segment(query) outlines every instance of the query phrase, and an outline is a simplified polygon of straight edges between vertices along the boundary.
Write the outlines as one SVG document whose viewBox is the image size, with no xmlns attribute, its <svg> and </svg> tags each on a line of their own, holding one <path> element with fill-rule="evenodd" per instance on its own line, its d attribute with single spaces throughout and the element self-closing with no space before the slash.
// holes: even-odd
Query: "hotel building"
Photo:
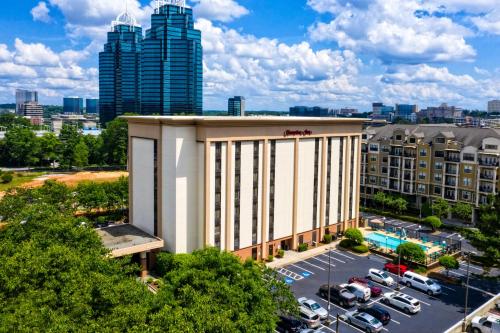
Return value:
<svg viewBox="0 0 500 333">
<path fill-rule="evenodd" d="M 130 218 L 131 225 L 165 241 L 163 249 L 175 253 L 183 253 L 210 246 L 233 252 L 243 258 L 261 259 L 277 253 L 278 249 L 296 249 L 300 243 L 317 244 L 325 233 L 336 233 L 358 225 L 362 119 L 267 117 L 138 117 L 125 117 L 129 124 Z"/>
</svg>

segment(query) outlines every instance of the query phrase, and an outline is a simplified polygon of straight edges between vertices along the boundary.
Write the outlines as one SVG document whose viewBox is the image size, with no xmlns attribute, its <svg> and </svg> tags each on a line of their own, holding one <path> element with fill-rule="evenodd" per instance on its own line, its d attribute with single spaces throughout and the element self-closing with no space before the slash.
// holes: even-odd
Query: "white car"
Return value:
<svg viewBox="0 0 500 333">
<path fill-rule="evenodd" d="M 404 273 L 402 280 L 402 283 L 410 287 L 416 288 L 421 290 L 427 293 L 428 295 L 433 296 L 441 294 L 441 286 L 437 283 L 427 277 L 418 274 L 410 271 Z"/>
<path fill-rule="evenodd" d="M 383 284 L 383 285 L 390 286 L 394 284 L 394 279 L 385 272 L 385 271 L 373 268 L 370 268 L 367 277 L 373 281 Z"/>
<path fill-rule="evenodd" d="M 355 295 L 359 303 L 360 302 L 366 302 L 370 299 L 371 295 L 371 291 L 370 288 L 354 282 L 355 283 L 347 284 L 341 284 L 340 287 L 346 288 L 348 291 Z"/>
<path fill-rule="evenodd" d="M 398 292 L 390 292 L 384 294 L 381 302 L 387 305 L 391 305 L 400 309 L 401 309 L 408 314 L 414 314 L 419 312 L 421 308 L 420 303 L 418 300 L 408 295 Z"/>
<path fill-rule="evenodd" d="M 319 316 L 321 320 L 326 320 L 328 316 L 328 314 L 327 310 L 322 307 L 315 301 L 311 299 L 307 299 L 306 297 L 302 297 L 298 299 L 298 301 L 301 306 L 305 307 L 310 310 L 312 311 Z"/>
<path fill-rule="evenodd" d="M 472 326 L 472 332 L 475 333 L 500 333 L 500 317 L 493 315 L 488 315 L 490 316 L 485 316 L 483 317 L 477 316 L 473 318 L 471 322 Z"/>
</svg>

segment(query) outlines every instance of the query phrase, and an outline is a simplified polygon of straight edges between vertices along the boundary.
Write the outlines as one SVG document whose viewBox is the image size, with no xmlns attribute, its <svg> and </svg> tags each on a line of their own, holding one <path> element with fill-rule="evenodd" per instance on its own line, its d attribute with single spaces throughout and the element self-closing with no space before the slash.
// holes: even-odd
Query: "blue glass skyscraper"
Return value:
<svg viewBox="0 0 500 333">
<path fill-rule="evenodd" d="M 104 51 L 99 54 L 99 110 L 101 123 L 105 124 L 118 116 L 128 113 L 140 113 L 140 44 L 142 40 L 142 28 L 136 24 L 135 19 L 126 12 L 117 17 L 116 21 L 113 22 L 111 31 L 108 34 L 108 38 L 107 42 L 104 46 Z"/>
<path fill-rule="evenodd" d="M 73 114 L 77 115 L 83 113 L 83 98 L 75 97 L 64 97 L 63 100 L 63 113 L 66 114 Z"/>
<path fill-rule="evenodd" d="M 142 44 L 141 55 L 141 114 L 158 114 L 163 115 L 186 114 L 202 114 L 202 57 L 201 32 L 194 29 L 192 8 L 170 4 L 159 6 L 151 17 L 151 28 L 147 30 Z"/>
</svg>

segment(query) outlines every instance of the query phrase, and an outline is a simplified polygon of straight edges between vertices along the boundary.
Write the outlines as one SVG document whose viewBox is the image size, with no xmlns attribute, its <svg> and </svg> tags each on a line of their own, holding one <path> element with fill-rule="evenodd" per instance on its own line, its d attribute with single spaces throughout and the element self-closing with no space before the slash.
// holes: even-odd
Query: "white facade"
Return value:
<svg viewBox="0 0 500 333">
<path fill-rule="evenodd" d="M 494 112 L 499 112 L 500 114 L 500 100 L 493 100 L 488 102 L 488 106 L 487 108 L 489 113 Z"/>
</svg>

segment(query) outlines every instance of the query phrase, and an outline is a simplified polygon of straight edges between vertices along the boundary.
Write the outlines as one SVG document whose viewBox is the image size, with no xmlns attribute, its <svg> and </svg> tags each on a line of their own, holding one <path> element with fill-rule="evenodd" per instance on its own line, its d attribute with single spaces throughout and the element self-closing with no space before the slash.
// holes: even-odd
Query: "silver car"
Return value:
<svg viewBox="0 0 500 333">
<path fill-rule="evenodd" d="M 299 315 L 300 320 L 306 324 L 308 328 L 318 328 L 321 324 L 319 315 L 307 308 L 303 306 L 300 306 L 299 311 L 300 317 Z"/>
<path fill-rule="evenodd" d="M 328 316 L 328 314 L 327 310 L 322 307 L 315 301 L 311 299 L 307 299 L 306 297 L 302 297 L 298 299 L 298 302 L 303 306 L 307 308 L 315 313 L 319 316 L 321 320 L 326 320 Z"/>
<path fill-rule="evenodd" d="M 379 320 L 368 314 L 363 312 L 355 311 L 349 311 L 345 313 L 346 321 L 350 324 L 358 327 L 362 329 L 368 333 L 375 333 L 380 332 L 383 328 L 383 324 Z"/>
</svg>

